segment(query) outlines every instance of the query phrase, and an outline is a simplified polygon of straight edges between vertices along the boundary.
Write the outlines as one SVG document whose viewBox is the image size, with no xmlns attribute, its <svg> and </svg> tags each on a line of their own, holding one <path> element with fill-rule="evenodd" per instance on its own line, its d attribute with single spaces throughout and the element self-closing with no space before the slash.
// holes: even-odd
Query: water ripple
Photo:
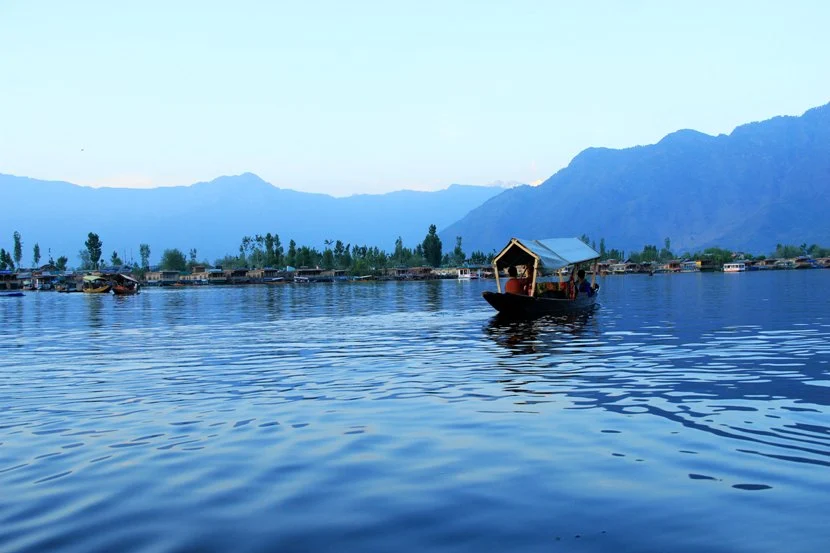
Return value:
<svg viewBox="0 0 830 553">
<path fill-rule="evenodd" d="M 725 278 L 721 275 L 679 275 L 663 278 L 620 277 L 605 279 L 600 309 L 577 317 L 514 321 L 495 318 L 479 297 L 489 281 L 151 290 L 129 299 L 43 293 L 0 304 L 3 333 L 0 343 L 0 488 L 0 549 L 17 551 L 206 550 L 549 550 L 560 541 L 570 550 L 815 551 L 830 538 L 821 514 L 828 505 L 823 489 L 829 465 L 830 310 L 827 275 L 818 270 Z M 812 294 L 770 295 L 791 280 Z M 756 533 L 760 527 L 778 528 L 777 533 Z"/>
</svg>

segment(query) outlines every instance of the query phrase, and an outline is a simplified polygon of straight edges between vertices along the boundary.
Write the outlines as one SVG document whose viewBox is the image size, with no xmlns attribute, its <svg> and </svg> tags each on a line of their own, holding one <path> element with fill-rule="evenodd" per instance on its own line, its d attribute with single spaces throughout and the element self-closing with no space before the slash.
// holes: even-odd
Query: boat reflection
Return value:
<svg viewBox="0 0 830 553">
<path fill-rule="evenodd" d="M 588 330 L 597 331 L 593 319 L 596 309 L 553 316 L 551 315 L 535 318 L 518 319 L 499 314 L 490 319 L 484 329 L 486 336 L 513 354 L 527 354 L 550 353 L 555 351 L 572 352 L 584 349 L 575 344 L 575 339 L 580 337 Z"/>
</svg>

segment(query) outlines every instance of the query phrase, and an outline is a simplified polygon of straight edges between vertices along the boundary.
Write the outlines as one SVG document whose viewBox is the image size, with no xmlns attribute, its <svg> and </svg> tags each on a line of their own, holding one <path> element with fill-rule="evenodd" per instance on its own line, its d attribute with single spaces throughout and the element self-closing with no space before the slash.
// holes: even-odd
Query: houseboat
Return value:
<svg viewBox="0 0 830 553">
<path fill-rule="evenodd" d="M 746 264 L 743 262 L 730 262 L 732 263 L 727 263 L 723 265 L 723 271 L 727 273 L 743 272 L 746 271 Z"/>
<path fill-rule="evenodd" d="M 475 272 L 472 272 L 470 268 L 465 267 L 457 268 L 457 280 L 467 280 L 478 279 L 479 275 Z"/>
</svg>

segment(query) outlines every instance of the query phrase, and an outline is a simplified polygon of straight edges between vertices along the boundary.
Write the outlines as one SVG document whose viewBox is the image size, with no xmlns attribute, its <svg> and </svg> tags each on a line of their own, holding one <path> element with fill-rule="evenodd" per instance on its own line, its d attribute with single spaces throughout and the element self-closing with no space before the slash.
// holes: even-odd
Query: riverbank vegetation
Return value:
<svg viewBox="0 0 830 553">
<path fill-rule="evenodd" d="M 370 274 L 394 267 L 456 267 L 465 265 L 478 266 L 489 265 L 497 252 L 472 251 L 469 255 L 463 250 L 462 236 L 456 237 L 453 250 L 445 252 L 435 225 L 430 225 L 423 241 L 413 247 L 407 247 L 400 236 L 396 239 L 394 251 L 388 252 L 375 246 L 346 244 L 341 240 L 325 240 L 322 249 L 306 245 L 299 245 L 291 238 L 285 247 L 279 235 L 270 233 L 242 237 L 238 251 L 213 261 L 199 260 L 197 250 L 191 247 L 187 254 L 176 248 L 164 249 L 157 265 L 150 265 L 151 246 L 143 242 L 139 247 L 140 262 L 127 262 L 129 269 L 140 274 L 152 268 L 187 272 L 198 266 L 228 269 L 255 268 L 317 267 L 327 270 L 343 270 L 352 275 Z M 737 259 L 758 260 L 768 257 L 713 247 L 701 251 L 676 253 L 672 250 L 670 238 L 665 238 L 662 247 L 648 244 L 639 251 L 629 253 L 627 258 L 626 251 L 607 247 L 605 239 L 601 238 L 598 243 L 584 233 L 579 239 L 597 250 L 602 261 L 663 262 L 675 259 L 709 259 L 717 265 Z M 103 241 L 96 233 L 90 232 L 78 254 L 79 265 L 72 267 L 77 270 L 92 270 L 104 268 L 106 264 L 102 259 Z M 780 258 L 793 258 L 804 256 L 816 257 L 830 257 L 830 249 L 814 244 L 803 243 L 798 246 L 778 243 L 769 257 Z M 22 270 L 23 244 L 21 233 L 14 231 L 12 249 L 0 248 L 0 270 Z M 60 271 L 67 270 L 69 258 L 63 255 L 54 260 L 48 249 L 48 264 Z M 112 251 L 108 267 L 123 268 L 124 262 L 116 251 Z M 33 267 L 37 267 L 41 257 L 40 245 L 35 243 L 32 252 Z"/>
</svg>

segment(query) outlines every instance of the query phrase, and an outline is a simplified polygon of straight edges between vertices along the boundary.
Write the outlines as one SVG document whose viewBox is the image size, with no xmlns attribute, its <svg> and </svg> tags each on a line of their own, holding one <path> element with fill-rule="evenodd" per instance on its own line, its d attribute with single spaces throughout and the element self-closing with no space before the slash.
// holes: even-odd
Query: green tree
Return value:
<svg viewBox="0 0 830 553">
<path fill-rule="evenodd" d="M 167 249 L 163 252 L 160 266 L 162 270 L 179 271 L 185 271 L 187 267 L 187 262 L 184 254 L 180 250 L 173 248 L 175 249 Z"/>
<path fill-rule="evenodd" d="M 145 243 L 141 243 L 139 249 L 140 252 L 141 266 L 143 269 L 148 270 L 149 268 L 150 246 Z"/>
<path fill-rule="evenodd" d="M 17 267 L 19 268 L 22 257 L 22 242 L 20 233 L 18 231 L 14 231 L 13 235 L 14 245 L 14 260 Z"/>
<path fill-rule="evenodd" d="M 40 248 L 38 243 L 35 243 L 34 247 L 33 248 L 33 253 L 34 267 L 38 267 L 41 256 Z"/>
<path fill-rule="evenodd" d="M 794 245 L 787 245 L 777 244 L 775 252 L 772 257 L 781 258 L 794 258 L 802 255 L 802 248 Z"/>
<path fill-rule="evenodd" d="M 437 267 L 440 265 L 442 257 L 442 244 L 440 239 L 437 234 L 437 228 L 433 223 L 429 228 L 428 233 L 422 244 L 423 251 L 423 255 L 427 263 L 433 267 Z"/>
<path fill-rule="evenodd" d="M 478 250 L 471 252 L 470 258 L 470 262 L 474 265 L 483 265 L 487 263 L 487 255 L 483 251 Z"/>
<path fill-rule="evenodd" d="M 707 259 L 712 261 L 718 267 L 733 260 L 733 256 L 731 251 L 715 247 L 706 248 L 702 253 L 696 253 L 692 256 L 696 259 Z"/>
<path fill-rule="evenodd" d="M 337 267 L 342 269 L 347 268 L 347 266 L 344 261 L 344 257 L 345 249 L 344 243 L 340 240 L 336 240 L 333 252 L 334 261 Z"/>
<path fill-rule="evenodd" d="M 254 243 L 254 239 L 249 236 L 243 236 L 239 249 L 240 255 L 240 259 L 242 266 L 246 266 L 248 262 L 248 258 L 253 249 Z"/>
<path fill-rule="evenodd" d="M 397 266 L 410 266 L 411 259 L 413 255 L 413 251 L 408 248 L 403 247 L 402 240 L 399 236 L 399 242 L 396 242 L 396 248 L 395 252 L 393 256 L 393 263 Z M 422 246 L 420 243 L 417 247 L 418 249 L 422 250 Z"/>
<path fill-rule="evenodd" d="M 80 261 L 79 269 L 84 270 L 90 270 L 94 268 L 91 259 L 90 261 L 90 256 L 88 250 L 84 249 L 78 252 L 78 257 Z"/>
<path fill-rule="evenodd" d="M 326 248 L 322 255 L 322 267 L 327 270 L 333 269 L 335 265 L 334 260 L 334 255 L 332 249 Z"/>
<path fill-rule="evenodd" d="M 67 267 L 68 259 L 66 256 L 59 256 L 55 263 L 56 268 L 60 271 L 66 271 Z"/>
<path fill-rule="evenodd" d="M 266 266 L 272 267 L 276 267 L 276 259 L 274 238 L 270 232 L 265 235 L 264 242 L 265 246 L 266 262 Z"/>
<path fill-rule="evenodd" d="M 453 251 L 453 263 L 457 266 L 463 265 L 466 259 L 466 256 L 462 248 L 462 237 L 457 235 L 456 240 L 456 245 Z"/>
<path fill-rule="evenodd" d="M 606 259 L 606 247 L 604 238 L 600 238 L 600 247 L 599 251 L 601 259 Z"/>
<path fill-rule="evenodd" d="M 297 252 L 295 240 L 291 239 L 289 243 L 288 251 L 287 252 L 285 261 L 288 266 L 296 267 L 297 262 L 297 258 L 296 260 Z"/>
<path fill-rule="evenodd" d="M 111 266 L 114 267 L 119 267 L 124 264 L 123 263 L 117 252 L 118 251 L 113 251 L 111 257 Z"/>
<path fill-rule="evenodd" d="M 343 249 L 343 253 L 341 261 L 344 268 L 351 267 L 352 263 L 352 257 L 350 249 L 351 249 L 351 244 L 346 244 Z"/>
<path fill-rule="evenodd" d="M 7 262 L 8 253 L 2 248 L 0 248 L 0 270 L 9 270 L 14 268 L 9 262 L 11 261 L 10 257 Z"/>
<path fill-rule="evenodd" d="M 273 267 L 282 267 L 284 262 L 283 255 L 284 251 L 278 234 L 274 234 L 274 256 Z"/>
<path fill-rule="evenodd" d="M 90 268 L 97 269 L 99 265 L 99 263 L 102 253 L 102 248 L 103 244 L 98 235 L 91 232 L 88 235 L 88 239 L 84 242 L 89 256 Z"/>
</svg>

